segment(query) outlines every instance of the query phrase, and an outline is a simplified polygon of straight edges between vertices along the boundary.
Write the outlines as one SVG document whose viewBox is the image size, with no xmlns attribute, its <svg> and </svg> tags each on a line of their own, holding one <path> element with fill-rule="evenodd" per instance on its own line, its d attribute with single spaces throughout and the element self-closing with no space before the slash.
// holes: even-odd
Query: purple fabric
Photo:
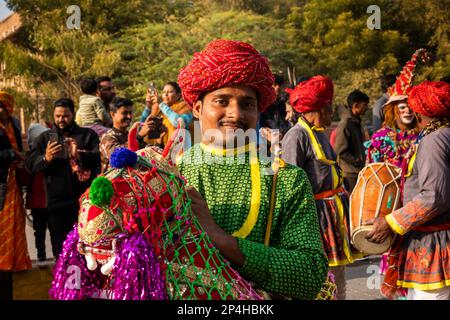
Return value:
<svg viewBox="0 0 450 320">
<path fill-rule="evenodd" d="M 95 271 L 90 271 L 87 267 L 85 257 L 78 252 L 77 246 L 79 239 L 76 225 L 64 243 L 62 252 L 54 268 L 54 276 L 49 293 L 51 299 L 62 300 L 81 300 L 91 298 L 105 298 L 117 300 L 162 300 L 167 298 L 163 273 L 160 265 L 151 248 L 140 234 L 134 234 L 118 239 L 117 244 L 116 258 L 110 278 L 100 273 L 100 265 Z"/>
</svg>

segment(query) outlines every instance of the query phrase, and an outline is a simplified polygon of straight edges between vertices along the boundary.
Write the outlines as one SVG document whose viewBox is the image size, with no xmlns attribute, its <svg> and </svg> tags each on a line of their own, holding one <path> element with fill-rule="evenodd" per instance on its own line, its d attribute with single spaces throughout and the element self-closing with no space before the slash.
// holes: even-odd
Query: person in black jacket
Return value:
<svg viewBox="0 0 450 320">
<path fill-rule="evenodd" d="M 365 164 L 365 146 L 364 148 L 365 134 L 361 122 L 361 116 L 368 110 L 369 97 L 364 93 L 358 90 L 354 90 L 347 98 L 347 103 L 348 113 L 343 115 L 343 117 L 339 123 L 336 131 L 335 150 L 338 157 L 338 163 L 343 171 L 345 185 L 349 192 L 352 191 L 356 184 L 359 171 L 364 168 Z"/>
<path fill-rule="evenodd" d="M 275 80 L 273 87 L 274 87 L 277 97 L 273 104 L 272 104 L 260 115 L 259 126 L 260 128 L 275 129 L 279 130 L 281 137 L 282 138 L 286 132 L 290 129 L 290 125 L 286 117 L 286 109 L 287 95 L 282 89 L 284 83 L 284 79 L 281 75 L 274 74 Z"/>
<path fill-rule="evenodd" d="M 74 121 L 74 104 L 72 100 L 63 97 L 54 103 L 54 124 L 51 130 L 44 132 L 37 138 L 29 155 L 26 160 L 26 166 L 32 174 L 44 172 L 44 178 L 47 191 L 47 204 L 48 222 L 53 252 L 56 259 L 62 250 L 62 245 L 67 235 L 76 221 L 79 207 L 79 198 L 100 171 L 99 137 L 92 129 L 79 127 Z"/>
</svg>

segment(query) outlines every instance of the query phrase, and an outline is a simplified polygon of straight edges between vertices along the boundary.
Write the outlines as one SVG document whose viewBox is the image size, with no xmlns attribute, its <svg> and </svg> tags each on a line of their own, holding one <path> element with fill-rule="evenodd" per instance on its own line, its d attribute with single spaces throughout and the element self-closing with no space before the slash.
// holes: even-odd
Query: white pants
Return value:
<svg viewBox="0 0 450 320">
<path fill-rule="evenodd" d="M 450 300 L 450 286 L 446 286 L 446 287 L 440 289 L 425 291 L 414 289 L 408 289 L 407 300 Z"/>
</svg>

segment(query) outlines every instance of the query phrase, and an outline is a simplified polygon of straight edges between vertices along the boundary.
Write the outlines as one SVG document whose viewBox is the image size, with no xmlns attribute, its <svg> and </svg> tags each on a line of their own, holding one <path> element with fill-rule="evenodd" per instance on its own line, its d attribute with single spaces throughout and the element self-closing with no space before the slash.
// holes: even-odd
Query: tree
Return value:
<svg viewBox="0 0 450 320">
<path fill-rule="evenodd" d="M 277 20 L 248 12 L 229 11 L 216 13 L 195 19 L 191 16 L 181 21 L 171 17 L 164 23 L 155 24 L 150 22 L 144 26 L 127 30 L 117 44 L 117 48 L 121 53 L 121 62 L 116 74 L 116 82 L 125 89 L 126 94 L 138 101 L 143 101 L 148 82 L 153 81 L 161 88 L 166 81 L 176 81 L 179 71 L 191 58 L 194 52 L 200 51 L 206 44 L 214 39 L 222 38 L 245 41 L 255 45 L 264 55 L 268 56 L 275 70 L 283 68 L 293 55 L 287 48 L 285 40 L 286 34 Z M 139 111 L 143 104 L 138 104 Z"/>
<path fill-rule="evenodd" d="M 63 95 L 77 100 L 79 93 L 77 81 L 80 77 L 106 75 L 112 76 L 120 94 L 135 99 L 139 110 L 143 105 L 145 91 L 149 81 L 154 81 L 160 88 L 165 81 L 176 80 L 180 68 L 186 64 L 194 52 L 201 50 L 210 41 L 219 37 L 249 42 L 269 58 L 275 73 L 285 72 L 286 68 L 295 66 L 297 75 L 325 74 L 331 77 L 335 84 L 335 101 L 339 104 L 343 103 L 348 93 L 354 89 L 366 91 L 373 100 L 379 95 L 379 75 L 386 73 L 398 73 L 414 51 L 421 47 L 427 47 L 434 58 L 432 65 L 418 68 L 417 81 L 425 79 L 437 80 L 450 73 L 450 47 L 448 39 L 450 0 L 423 1 L 419 0 L 380 0 L 376 2 L 381 11 L 381 30 L 370 30 L 367 25 L 367 9 L 373 0 L 266 0 L 255 1 L 227 0 L 223 1 L 213 0 L 183 1 L 132 0 L 120 2 L 112 0 L 81 0 L 76 2 L 81 10 L 81 30 L 66 29 L 67 9 L 74 2 L 67 0 L 6 0 L 8 6 L 21 15 L 24 26 L 12 40 L 0 43 L 0 57 L 8 66 L 6 72 L 11 77 L 20 76 L 28 87 L 53 100 Z"/>
</svg>

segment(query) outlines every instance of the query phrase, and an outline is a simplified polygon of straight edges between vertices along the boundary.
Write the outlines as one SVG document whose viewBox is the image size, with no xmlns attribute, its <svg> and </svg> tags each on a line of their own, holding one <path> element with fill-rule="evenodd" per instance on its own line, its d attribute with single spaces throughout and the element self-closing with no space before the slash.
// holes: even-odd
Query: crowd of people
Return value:
<svg viewBox="0 0 450 320">
<path fill-rule="evenodd" d="M 243 277 L 271 294 L 273 298 L 314 299 L 328 278 L 336 283 L 338 299 L 346 299 L 345 266 L 366 256 L 352 245 L 349 227 L 349 197 L 357 183 L 359 172 L 369 163 L 388 162 L 402 170 L 402 206 L 387 216 L 376 218 L 368 240 L 378 243 L 395 234 L 395 241 L 382 260 L 382 272 L 386 274 L 382 292 L 387 298 L 430 299 L 450 299 L 450 204 L 450 85 L 445 81 L 425 81 L 413 87 L 414 69 L 425 52 L 418 50 L 399 75 L 386 75 L 381 79 L 382 97 L 373 105 L 373 125 L 369 132 L 360 118 L 369 110 L 369 96 L 356 88 L 349 95 L 338 126 L 329 134 L 332 123 L 334 86 L 330 78 L 320 75 L 303 78 L 287 87 L 282 76 L 272 73 L 267 59 L 248 43 L 218 39 L 211 43 L 180 71 L 177 82 L 171 81 L 164 85 L 161 96 L 153 85 L 149 86 L 145 99 L 145 108 L 141 115 L 135 114 L 133 100 L 116 96 L 112 78 L 83 79 L 80 83 L 81 94 L 77 108 L 71 99 L 61 98 L 54 102 L 52 123 L 45 126 L 34 124 L 28 130 L 28 151 L 24 153 L 19 125 L 13 115 L 15 105 L 13 96 L 0 91 L 0 293 L 7 298 L 12 298 L 11 273 L 31 269 L 25 234 L 25 209 L 31 210 L 38 260 L 43 266 L 47 258 L 44 233 L 49 230 L 53 255 L 57 259 L 61 252 L 64 240 L 77 220 L 80 197 L 95 178 L 108 170 L 110 156 L 116 148 L 129 146 L 130 132 L 134 131 L 139 148 L 153 147 L 164 148 L 178 126 L 191 132 L 191 138 L 177 164 L 181 173 L 187 180 L 194 213 L 220 253 L 237 268 Z M 275 175 L 261 174 L 272 165 L 258 155 L 259 145 L 235 138 L 238 129 L 260 131 L 260 143 L 266 142 L 280 165 Z M 234 145 L 234 155 L 242 154 L 246 161 L 220 161 L 229 145 Z M 193 145 L 194 119 L 199 122 L 201 141 Z M 26 204 L 22 200 L 22 190 L 26 190 Z M 204 159 L 218 158 L 212 164 Z M 133 118 L 141 119 L 133 124 Z"/>
</svg>

